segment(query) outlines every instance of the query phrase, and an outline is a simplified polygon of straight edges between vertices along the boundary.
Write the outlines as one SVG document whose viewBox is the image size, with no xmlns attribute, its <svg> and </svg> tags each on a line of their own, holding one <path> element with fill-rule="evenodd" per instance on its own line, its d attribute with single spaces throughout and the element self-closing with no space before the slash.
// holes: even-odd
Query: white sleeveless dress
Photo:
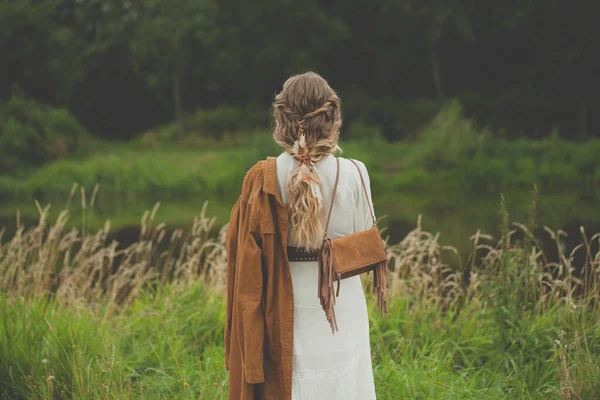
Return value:
<svg viewBox="0 0 600 400">
<path fill-rule="evenodd" d="M 318 270 L 317 262 L 290 262 L 294 294 L 294 346 L 292 400 L 371 400 L 376 398 L 371 360 L 368 313 L 360 275 L 341 280 L 340 296 L 336 298 L 335 312 L 339 330 L 333 335 L 317 296 Z M 335 202 L 328 231 L 329 237 L 333 239 L 372 227 L 372 220 L 356 166 L 350 160 L 340 157 L 340 173 Z M 330 207 L 336 172 L 336 159 L 332 154 L 315 164 L 321 178 L 321 188 L 324 201 L 323 222 Z M 287 205 L 289 198 L 288 186 L 291 174 L 298 165 L 292 156 L 284 152 L 277 159 L 277 171 L 279 187 L 283 202 Z M 359 162 L 371 204 L 370 180 L 364 164 Z M 288 244 L 295 247 L 290 235 Z"/>
</svg>

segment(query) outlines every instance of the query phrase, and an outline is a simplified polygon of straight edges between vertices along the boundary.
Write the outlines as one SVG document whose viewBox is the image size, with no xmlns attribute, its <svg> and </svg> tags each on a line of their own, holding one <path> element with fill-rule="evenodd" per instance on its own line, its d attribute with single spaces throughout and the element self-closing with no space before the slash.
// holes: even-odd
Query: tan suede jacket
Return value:
<svg viewBox="0 0 600 400">
<path fill-rule="evenodd" d="M 287 257 L 288 217 L 287 210 L 281 199 L 277 181 L 276 158 L 271 157 L 256 163 L 246 174 L 240 196 L 232 208 L 226 241 L 227 253 L 227 303 L 224 339 L 226 367 L 229 372 L 229 400 L 244 399 L 291 400 L 292 382 L 294 307 L 291 272 Z"/>
</svg>

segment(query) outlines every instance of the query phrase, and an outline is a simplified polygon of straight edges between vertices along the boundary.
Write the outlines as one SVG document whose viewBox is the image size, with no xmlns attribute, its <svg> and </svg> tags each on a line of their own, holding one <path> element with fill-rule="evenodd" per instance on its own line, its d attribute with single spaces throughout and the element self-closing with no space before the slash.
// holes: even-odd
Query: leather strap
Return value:
<svg viewBox="0 0 600 400">
<path fill-rule="evenodd" d="M 328 237 L 328 228 L 331 216 L 335 198 L 336 192 L 337 187 L 339 179 L 339 158 L 336 158 L 337 166 L 336 173 L 336 177 L 330 207 L 328 213 L 326 225 L 325 227 L 324 238 Z M 376 220 L 371 203 L 370 203 L 368 194 L 363 176 L 357 163 L 354 159 L 349 159 L 356 167 L 360 177 L 363 190 L 369 209 L 373 222 L 373 226 L 376 226 Z"/>
<path fill-rule="evenodd" d="M 336 158 L 336 176 L 333 191 L 333 193 L 330 205 L 326 223 L 324 234 L 324 238 L 328 238 L 328 228 L 331 216 L 335 198 L 339 179 L 339 175 L 340 169 L 339 164 L 339 158 Z"/>
<path fill-rule="evenodd" d="M 369 201 L 369 198 L 365 183 L 362 174 L 358 165 L 354 159 L 350 159 L 352 162 L 356 167 L 358 171 L 361 181 L 368 207 L 372 217 L 373 221 L 373 226 L 376 226 L 376 221 L 372 207 L 372 206 Z"/>
</svg>

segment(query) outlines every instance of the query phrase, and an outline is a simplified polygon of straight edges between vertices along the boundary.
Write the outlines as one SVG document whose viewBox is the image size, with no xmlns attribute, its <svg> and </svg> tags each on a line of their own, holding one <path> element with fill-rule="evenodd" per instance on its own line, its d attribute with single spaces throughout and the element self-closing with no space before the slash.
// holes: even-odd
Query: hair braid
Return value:
<svg viewBox="0 0 600 400">
<path fill-rule="evenodd" d="M 281 92 L 276 95 L 273 105 L 274 115 L 274 140 L 298 161 L 299 167 L 294 170 L 290 179 L 289 188 L 290 197 L 289 204 L 292 240 L 300 247 L 315 248 L 320 242 L 324 233 L 324 229 L 321 216 L 322 206 L 320 199 L 320 184 L 318 174 L 314 165 L 324 157 L 340 149 L 338 145 L 339 131 L 342 122 L 340 100 L 324 79 L 317 74 L 311 72 L 290 77 L 285 83 Z"/>
</svg>

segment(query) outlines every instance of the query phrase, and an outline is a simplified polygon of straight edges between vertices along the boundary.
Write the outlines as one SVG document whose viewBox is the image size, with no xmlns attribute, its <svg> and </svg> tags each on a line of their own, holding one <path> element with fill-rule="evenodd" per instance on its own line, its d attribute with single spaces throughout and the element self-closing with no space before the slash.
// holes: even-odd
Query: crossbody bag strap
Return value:
<svg viewBox="0 0 600 400">
<path fill-rule="evenodd" d="M 369 201 L 369 198 L 365 183 L 361 172 L 359 166 L 355 160 L 354 159 L 350 159 L 357 169 L 360 177 L 367 204 L 373 220 L 373 226 L 376 226 L 376 221 L 372 207 L 372 206 Z"/>
<path fill-rule="evenodd" d="M 335 198 L 339 179 L 339 174 L 340 170 L 339 165 L 339 158 L 336 158 L 336 176 L 333 191 L 333 193 L 328 213 L 325 229 L 324 233 L 324 237 L 325 239 L 328 235 L 328 228 L 331 216 Z"/>
</svg>

